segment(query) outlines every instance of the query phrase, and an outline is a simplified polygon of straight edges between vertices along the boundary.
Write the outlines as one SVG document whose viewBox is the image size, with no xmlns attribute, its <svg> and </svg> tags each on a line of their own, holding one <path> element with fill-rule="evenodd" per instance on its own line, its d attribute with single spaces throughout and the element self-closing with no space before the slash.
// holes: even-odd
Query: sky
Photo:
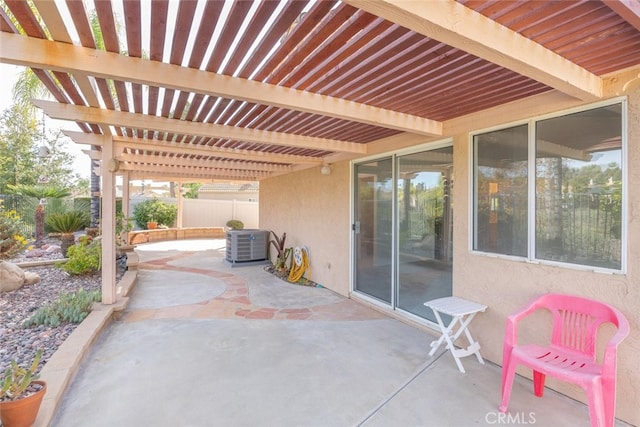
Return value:
<svg viewBox="0 0 640 427">
<path fill-rule="evenodd" d="M 8 64 L 0 64 L 0 112 L 10 108 L 13 103 L 12 89 L 17 77 L 24 67 L 21 67 Z M 86 148 L 77 144 L 67 138 L 68 141 L 66 145 L 67 151 L 71 153 L 74 157 L 73 169 L 84 178 L 89 178 L 90 174 L 90 161 L 88 156 L 81 151 Z M 79 130 L 75 124 L 63 121 L 47 119 L 45 123 L 47 131 L 58 128 L 78 131 Z"/>
</svg>

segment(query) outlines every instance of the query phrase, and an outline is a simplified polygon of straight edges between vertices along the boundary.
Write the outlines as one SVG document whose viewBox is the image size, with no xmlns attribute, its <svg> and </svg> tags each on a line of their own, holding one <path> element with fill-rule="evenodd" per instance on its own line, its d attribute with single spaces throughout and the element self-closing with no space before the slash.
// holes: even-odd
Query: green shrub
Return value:
<svg viewBox="0 0 640 427">
<path fill-rule="evenodd" d="M 244 225 L 242 221 L 238 220 L 229 220 L 228 222 L 227 220 L 226 226 L 232 229 L 240 230 L 244 228 Z"/>
<path fill-rule="evenodd" d="M 100 270 L 101 264 L 101 246 L 99 241 L 91 241 L 91 243 L 75 245 L 69 247 L 66 254 L 68 259 L 66 262 L 60 262 L 55 265 L 71 275 L 82 275 L 92 273 Z"/>
<path fill-rule="evenodd" d="M 27 240 L 21 233 L 22 227 L 22 223 L 19 216 L 15 210 L 5 211 L 2 206 L 2 202 L 0 200 L 0 259 L 6 259 L 11 258 L 18 254 L 27 244 Z"/>
<path fill-rule="evenodd" d="M 68 198 L 61 199 L 59 198 L 48 199 L 45 209 L 45 232 L 49 233 L 54 232 L 54 233 L 61 232 L 51 228 L 49 222 L 49 217 L 55 215 L 63 214 L 67 212 L 74 211 L 83 212 L 86 216 L 86 218 L 90 218 L 90 209 L 83 203 L 78 203 L 76 204 L 74 199 Z"/>
<path fill-rule="evenodd" d="M 176 205 L 167 203 L 157 199 L 149 199 L 135 205 L 133 211 L 133 217 L 138 228 L 142 229 L 146 229 L 147 222 L 154 221 L 160 224 L 170 227 L 174 224 L 177 214 L 178 209 Z"/>
<path fill-rule="evenodd" d="M 32 316 L 23 323 L 24 328 L 42 325 L 52 327 L 56 327 L 62 323 L 81 323 L 91 310 L 92 304 L 101 300 L 101 291 L 87 291 L 82 289 L 74 292 L 61 294 L 57 300 L 47 306 L 39 308 Z"/>
<path fill-rule="evenodd" d="M 46 216 L 46 223 L 51 231 L 61 233 L 72 233 L 76 231 L 81 230 L 90 225 L 90 219 L 86 212 L 78 210 L 74 210 L 70 211 L 53 213 Z"/>
</svg>

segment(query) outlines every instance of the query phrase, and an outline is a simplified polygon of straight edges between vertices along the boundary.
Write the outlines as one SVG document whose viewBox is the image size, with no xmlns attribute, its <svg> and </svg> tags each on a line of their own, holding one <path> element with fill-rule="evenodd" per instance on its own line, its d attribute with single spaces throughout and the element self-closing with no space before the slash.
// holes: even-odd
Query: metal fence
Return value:
<svg viewBox="0 0 640 427">
<path fill-rule="evenodd" d="M 621 246 L 622 202 L 619 194 L 568 193 L 557 197 L 546 195 L 537 197 L 535 214 L 536 258 L 540 259 L 617 269 L 621 267 Z M 497 242 L 494 242 L 496 252 L 525 256 L 527 252 L 527 224 L 528 207 L 526 196 L 515 194 L 498 194 L 492 197 L 481 198 L 478 202 L 476 223 L 478 244 L 480 248 L 490 247 L 490 225 L 495 224 Z M 495 213 L 493 221 L 490 213 Z"/>
<path fill-rule="evenodd" d="M 609 194 L 572 193 L 558 198 L 537 198 L 536 203 L 536 225 L 537 257 L 547 259 L 612 268 L 620 268 L 621 258 L 621 201 L 619 195 Z"/>
<path fill-rule="evenodd" d="M 37 206 L 41 201 L 31 197 L 10 194 L 0 195 L 0 199 L 3 211 L 15 211 L 18 215 L 22 223 L 22 232 L 24 236 L 33 237 L 35 233 L 34 213 Z M 88 215 L 88 205 L 87 198 L 70 198 L 60 199 L 50 198 L 42 201 L 45 208 L 45 215 L 51 213 L 64 211 L 72 209 L 78 209 L 87 210 Z"/>
<path fill-rule="evenodd" d="M 35 231 L 34 220 L 34 213 L 37 203 L 31 198 L 15 195 L 0 195 L 0 200 L 4 211 L 15 211 L 18 215 L 22 223 L 22 233 L 26 236 L 33 236 Z"/>
</svg>

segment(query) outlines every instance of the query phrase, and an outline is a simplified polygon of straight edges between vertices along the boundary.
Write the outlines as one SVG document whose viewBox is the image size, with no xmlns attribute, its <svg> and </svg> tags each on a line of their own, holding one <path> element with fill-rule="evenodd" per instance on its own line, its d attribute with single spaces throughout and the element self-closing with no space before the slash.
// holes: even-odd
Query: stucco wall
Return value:
<svg viewBox="0 0 640 427">
<path fill-rule="evenodd" d="M 563 292 L 593 298 L 612 304 L 625 314 L 631 326 L 632 333 L 619 348 L 617 417 L 635 425 L 640 425 L 640 387 L 640 365 L 638 357 L 640 353 L 640 206 L 640 86 L 629 97 L 628 124 L 629 140 L 626 170 L 628 175 L 627 220 L 627 274 L 613 275 L 568 268 L 548 266 L 470 253 L 469 237 L 471 230 L 469 207 L 471 190 L 469 180 L 470 150 L 468 132 L 557 111 L 585 103 L 557 93 L 548 93 L 523 101 L 444 123 L 445 136 L 454 138 L 455 185 L 454 190 L 454 263 L 453 270 L 454 294 L 484 303 L 489 307 L 488 311 L 476 317 L 472 328 L 481 345 L 485 358 L 498 364 L 502 364 L 502 346 L 506 316 L 534 297 L 547 292 Z M 317 168 L 267 180 L 261 181 L 260 220 L 261 228 L 274 230 L 279 234 L 286 230 L 288 236 L 287 246 L 305 244 L 310 246 L 313 278 L 325 286 L 347 296 L 349 290 L 350 183 L 349 176 L 350 163 L 344 162 L 333 166 L 333 174 L 323 177 Z M 396 137 L 370 145 L 369 154 L 388 152 L 417 143 L 415 136 L 404 139 Z M 585 396 L 581 389 L 549 379 L 547 385 L 584 402 Z M 526 329 L 535 332 L 545 320 L 541 317 Z M 496 406 L 501 391 L 496 390 Z M 612 89 L 612 95 L 620 94 Z"/>
<path fill-rule="evenodd" d="M 627 171 L 628 175 L 627 260 L 627 275 L 612 275 L 562 267 L 548 266 L 475 254 L 469 250 L 471 228 L 469 212 L 470 195 L 469 174 L 470 148 L 468 132 L 458 133 L 454 138 L 454 166 L 456 173 L 454 225 L 454 294 L 486 304 L 490 309 L 474 320 L 473 330 L 483 348 L 483 357 L 501 365 L 504 327 L 506 317 L 534 297 L 549 292 L 555 292 L 579 295 L 608 303 L 616 307 L 624 313 L 631 326 L 631 334 L 620 346 L 618 356 L 618 402 L 616 416 L 635 425 L 640 425 L 640 412 L 637 407 L 640 400 L 640 365 L 638 357 L 640 350 L 640 206 L 640 91 L 636 90 L 628 102 L 628 125 L 629 135 Z M 546 104 L 542 110 L 532 114 L 529 108 L 519 109 L 513 104 L 511 111 L 503 111 L 500 120 L 486 120 L 488 115 L 478 117 L 475 129 L 504 123 L 540 113 L 561 110 L 568 106 L 561 102 L 554 108 L 554 104 Z M 581 389 L 549 378 L 546 384 L 585 403 L 585 394 Z M 531 338 L 548 320 L 540 317 L 525 330 L 524 339 Z M 518 372 L 530 378 L 530 373 L 524 370 Z M 469 120 L 467 124 L 473 130 L 474 120 Z"/>
<path fill-rule="evenodd" d="M 306 245 L 310 248 L 311 276 L 312 280 L 343 295 L 349 295 L 349 239 L 350 235 L 349 208 L 349 162 L 342 162 L 331 166 L 333 171 L 329 176 L 321 175 L 319 167 L 292 174 L 264 180 L 260 182 L 260 229 L 272 230 L 280 237 L 283 232 L 287 232 L 286 247 Z M 271 259 L 275 259 L 275 252 L 270 244 Z"/>
</svg>

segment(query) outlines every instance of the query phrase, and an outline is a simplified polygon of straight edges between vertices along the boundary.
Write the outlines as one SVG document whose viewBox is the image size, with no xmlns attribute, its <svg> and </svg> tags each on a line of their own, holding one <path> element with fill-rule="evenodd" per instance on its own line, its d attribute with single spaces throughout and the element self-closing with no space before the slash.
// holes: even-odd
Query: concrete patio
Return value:
<svg viewBox="0 0 640 427">
<path fill-rule="evenodd" d="M 566 426 L 590 425 L 587 406 L 547 389 L 544 399 L 534 398 L 530 380 L 516 378 L 508 415 L 498 414 L 501 368 L 489 363 L 481 366 L 473 356 L 463 361 L 467 374 L 460 373 L 450 355 L 441 351 L 432 358 L 427 355 L 434 335 L 322 288 L 304 287 L 283 282 L 263 270 L 263 266 L 231 267 L 223 263 L 225 240 L 189 240 L 140 245 L 136 250 L 140 257 L 138 280 L 121 318 L 107 326 L 92 345 L 63 397 L 52 423 L 53 427 L 96 426 L 429 426 L 514 425 Z"/>
</svg>

